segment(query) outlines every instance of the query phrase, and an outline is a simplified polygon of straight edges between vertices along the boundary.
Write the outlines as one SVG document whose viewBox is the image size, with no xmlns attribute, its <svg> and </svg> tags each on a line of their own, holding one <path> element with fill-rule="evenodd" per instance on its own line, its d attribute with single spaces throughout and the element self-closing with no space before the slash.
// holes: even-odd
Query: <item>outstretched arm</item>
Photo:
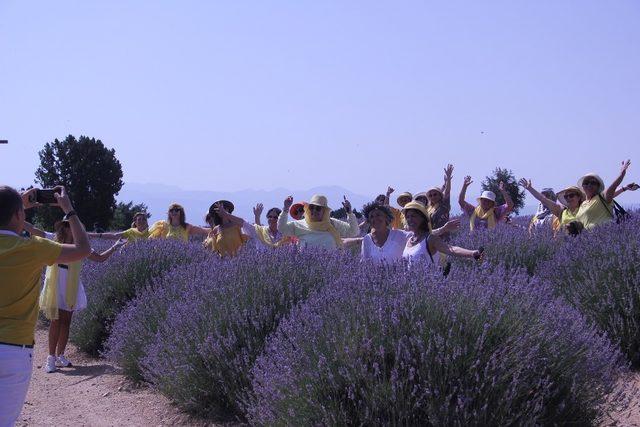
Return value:
<svg viewBox="0 0 640 427">
<path fill-rule="evenodd" d="M 105 261 L 119 248 L 128 242 L 125 240 L 119 240 L 107 250 L 101 253 L 96 253 L 98 252 L 92 251 L 88 258 L 88 259 L 92 261 L 101 263 Z"/>
<path fill-rule="evenodd" d="M 460 226 L 460 220 L 458 219 L 453 219 L 455 220 L 451 220 L 446 223 L 442 227 L 432 230 L 431 235 L 438 236 L 449 233 L 450 232 L 456 231 Z"/>
<path fill-rule="evenodd" d="M 262 203 L 258 203 L 253 209 L 254 217 L 254 224 L 261 226 L 261 215 L 263 211 L 263 205 Z"/>
<path fill-rule="evenodd" d="M 30 223 L 25 221 L 24 225 L 24 229 L 30 233 L 32 235 L 44 238 L 46 237 L 46 233 L 42 230 L 37 228 Z"/>
<path fill-rule="evenodd" d="M 86 234 L 91 238 L 101 238 L 111 240 L 118 240 L 122 238 L 123 236 L 123 232 L 107 233 L 96 233 L 92 232 Z"/>
<path fill-rule="evenodd" d="M 615 192 L 614 197 L 615 198 L 617 197 L 624 192 L 629 191 L 635 191 L 639 189 L 640 187 L 639 185 L 633 182 L 629 184 L 621 187 Z"/>
<path fill-rule="evenodd" d="M 450 197 L 451 186 L 453 169 L 453 165 L 449 164 L 448 164 L 444 171 L 445 172 L 444 179 L 443 199 L 449 199 Z"/>
<path fill-rule="evenodd" d="M 189 235 L 195 235 L 208 236 L 208 235 L 211 230 L 211 229 L 190 224 L 187 225 L 187 230 Z"/>
<path fill-rule="evenodd" d="M 607 203 L 611 203 L 614 199 L 616 190 L 623 180 L 627 170 L 630 165 L 630 159 L 622 162 L 621 170 L 618 176 L 611 184 L 606 190 L 605 195 L 605 199 Z"/>
<path fill-rule="evenodd" d="M 293 203 L 293 197 L 290 195 L 285 199 L 282 211 L 278 219 L 277 230 L 285 236 L 295 236 L 295 227 L 292 222 L 288 222 L 288 213 L 290 208 Z"/>
<path fill-rule="evenodd" d="M 522 187 L 523 187 L 553 213 L 556 217 L 561 218 L 562 213 L 564 208 L 537 191 L 532 185 L 531 181 L 524 178 L 522 178 L 519 182 Z"/>
<path fill-rule="evenodd" d="M 513 210 L 514 206 L 513 200 L 506 190 L 504 182 L 501 181 L 499 184 L 499 189 L 506 203 L 507 207 L 507 209 L 505 213 L 507 212 L 511 212 Z"/>
<path fill-rule="evenodd" d="M 480 259 L 482 255 L 482 250 L 471 250 L 456 246 L 452 246 L 446 243 L 441 239 L 437 236 L 433 236 L 429 238 L 430 249 L 432 253 L 439 252 L 449 255 L 458 257 Z"/>
</svg>

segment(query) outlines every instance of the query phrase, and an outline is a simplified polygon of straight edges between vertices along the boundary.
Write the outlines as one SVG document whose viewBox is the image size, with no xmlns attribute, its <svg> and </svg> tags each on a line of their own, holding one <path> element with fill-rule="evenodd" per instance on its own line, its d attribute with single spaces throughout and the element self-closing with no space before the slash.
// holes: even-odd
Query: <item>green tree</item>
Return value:
<svg viewBox="0 0 640 427">
<path fill-rule="evenodd" d="M 89 229 L 93 229 L 95 224 L 104 229 L 110 222 L 115 208 L 115 198 L 123 184 L 123 176 L 121 164 L 116 158 L 114 149 L 109 149 L 99 140 L 81 135 L 77 140 L 74 136 L 70 135 L 61 141 L 56 139 L 52 142 L 47 143 L 43 149 L 39 152 L 40 164 L 36 172 L 36 182 L 43 188 L 49 188 L 59 185 L 64 185 L 67 189 L 79 218 Z M 38 223 L 50 229 L 55 221 L 61 218 L 62 214 L 60 209 L 47 207 L 37 209 L 36 215 Z"/>
<path fill-rule="evenodd" d="M 131 201 L 127 203 L 118 202 L 115 209 L 109 228 L 112 230 L 117 231 L 125 230 L 131 227 L 135 213 L 140 212 L 148 212 L 148 207 L 144 203 L 134 204 Z"/>
<path fill-rule="evenodd" d="M 481 183 L 481 187 L 483 191 L 493 191 L 496 195 L 496 202 L 498 206 L 505 203 L 504 199 L 500 190 L 499 189 L 499 183 L 502 181 L 505 185 L 505 189 L 512 199 L 514 204 L 514 209 L 513 211 L 516 215 L 524 205 L 525 197 L 525 191 L 521 189 L 518 185 L 516 178 L 511 170 L 498 167 L 493 171 L 491 176 L 487 176 Z"/>
</svg>

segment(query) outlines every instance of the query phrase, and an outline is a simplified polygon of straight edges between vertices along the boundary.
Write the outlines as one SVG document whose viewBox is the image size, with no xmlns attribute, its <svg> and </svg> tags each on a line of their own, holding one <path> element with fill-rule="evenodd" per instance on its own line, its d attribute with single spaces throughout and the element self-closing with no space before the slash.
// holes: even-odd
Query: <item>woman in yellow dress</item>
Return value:
<svg viewBox="0 0 640 427">
<path fill-rule="evenodd" d="M 137 212 L 134 216 L 131 228 L 120 232 L 100 233 L 87 233 L 89 237 L 113 240 L 126 239 L 128 243 L 138 240 L 145 240 L 149 237 L 148 214 L 144 212 Z"/>
<path fill-rule="evenodd" d="M 228 256 L 236 256 L 241 248 L 250 238 L 242 230 L 245 221 L 241 218 L 237 217 L 231 214 L 234 209 L 234 205 L 230 201 L 220 200 L 210 206 L 206 219 L 211 227 L 207 237 L 204 242 L 204 246 L 218 253 L 221 257 Z"/>
<path fill-rule="evenodd" d="M 181 240 L 181 241 L 188 242 L 190 235 L 198 235 L 207 236 L 210 230 L 205 228 L 186 223 L 186 215 L 183 207 L 176 203 L 174 203 L 169 206 L 167 220 L 160 220 L 153 224 L 149 230 L 149 239 L 160 238 L 165 238 Z"/>
</svg>

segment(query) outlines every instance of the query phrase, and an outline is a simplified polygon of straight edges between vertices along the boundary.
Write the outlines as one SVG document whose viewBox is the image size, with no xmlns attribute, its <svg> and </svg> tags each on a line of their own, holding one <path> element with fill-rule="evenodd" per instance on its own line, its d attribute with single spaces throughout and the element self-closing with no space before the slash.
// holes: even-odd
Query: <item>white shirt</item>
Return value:
<svg viewBox="0 0 640 427">
<path fill-rule="evenodd" d="M 332 234 L 327 231 L 320 231 L 312 230 L 308 227 L 305 219 L 294 221 L 288 221 L 288 213 L 285 209 L 280 215 L 278 221 L 278 231 L 285 236 L 294 236 L 298 237 L 301 247 L 314 247 L 328 249 L 334 249 L 338 247 Z M 334 218 L 329 219 L 341 237 L 357 237 L 359 234 L 359 225 L 356 217 L 352 212 L 347 215 L 348 222 L 341 221 Z"/>
<path fill-rule="evenodd" d="M 403 252 L 402 257 L 407 260 L 410 264 L 419 261 L 431 263 L 433 261 L 434 265 L 439 265 L 440 257 L 438 252 L 431 254 L 430 258 L 428 248 L 429 235 L 418 244 L 411 246 L 408 245 L 411 238 L 407 239 Z M 414 233 L 410 233 L 410 238 L 413 234 Z"/>
<path fill-rule="evenodd" d="M 370 233 L 364 236 L 361 247 L 361 260 L 371 260 L 377 263 L 381 263 L 385 262 L 390 263 L 401 260 L 406 243 L 411 233 L 401 230 L 390 230 L 387 239 L 381 247 L 375 244 Z"/>
</svg>

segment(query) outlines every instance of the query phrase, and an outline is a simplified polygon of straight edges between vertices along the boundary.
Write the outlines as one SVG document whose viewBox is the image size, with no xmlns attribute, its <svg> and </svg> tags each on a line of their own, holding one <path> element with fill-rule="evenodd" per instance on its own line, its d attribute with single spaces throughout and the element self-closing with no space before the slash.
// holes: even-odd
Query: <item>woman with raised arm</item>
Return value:
<svg viewBox="0 0 640 427">
<path fill-rule="evenodd" d="M 149 237 L 148 214 L 144 212 L 137 212 L 133 218 L 133 223 L 131 228 L 120 232 L 102 233 L 88 233 L 89 237 L 113 240 L 126 239 L 128 243 L 138 240 L 145 240 Z"/>
<path fill-rule="evenodd" d="M 555 217 L 559 220 L 558 226 L 554 228 L 554 232 L 566 227 L 567 225 L 576 220 L 576 215 L 582 202 L 584 201 L 585 197 L 581 189 L 575 186 L 571 186 L 564 189 L 557 194 L 557 198 L 563 204 L 560 205 L 543 193 L 538 192 L 532 185 L 531 180 L 523 179 L 518 183 L 523 187 L 531 194 Z"/>
<path fill-rule="evenodd" d="M 429 218 L 430 226 L 434 229 L 444 226 L 449 220 L 451 207 L 450 202 L 450 193 L 453 169 L 453 165 L 448 164 L 444 171 L 444 185 L 443 189 L 436 186 L 433 187 L 426 192 L 428 202 L 427 205 L 427 210 L 429 214 Z"/>
<path fill-rule="evenodd" d="M 468 258 L 472 258 L 477 260 L 482 257 L 483 249 L 472 250 L 450 245 L 445 242 L 438 236 L 429 232 L 428 219 L 428 211 L 420 202 L 409 202 L 403 209 L 409 231 L 403 251 L 402 257 L 410 263 L 426 261 L 438 266 L 440 265 L 439 253 L 452 256 Z M 459 227 L 459 221 L 449 221 L 445 227 L 451 224 L 451 228 Z"/>
<path fill-rule="evenodd" d="M 44 285 L 39 302 L 41 311 L 50 320 L 49 333 L 49 354 L 44 365 L 45 372 L 50 373 L 57 371 L 56 365 L 64 367 L 71 366 L 71 362 L 64 355 L 68 339 L 73 312 L 83 310 L 87 305 L 86 294 L 80 276 L 83 260 L 73 262 L 55 264 L 47 267 Z M 69 221 L 57 221 L 54 227 L 55 233 L 48 233 L 34 227 L 30 223 L 25 223 L 25 228 L 31 235 L 55 241 L 61 244 L 73 244 L 74 240 Z M 127 240 L 119 240 L 107 250 L 101 253 L 92 250 L 87 258 L 92 261 L 99 262 L 104 262 L 120 247 L 125 244 Z"/>
<path fill-rule="evenodd" d="M 266 215 L 268 225 L 264 227 L 261 223 L 261 215 L 264 209 L 262 203 L 258 203 L 253 209 L 254 217 L 254 225 L 245 223 L 243 230 L 246 230 L 248 235 L 255 240 L 257 247 L 263 247 L 274 248 L 297 243 L 297 239 L 292 236 L 284 236 L 277 228 L 278 219 L 282 211 L 276 207 L 270 208 Z"/>
<path fill-rule="evenodd" d="M 176 203 L 174 203 L 169 206 L 167 220 L 160 220 L 153 224 L 149 230 L 149 239 L 160 238 L 168 238 L 180 240 L 188 242 L 190 235 L 198 235 L 207 236 L 210 230 L 206 228 L 200 227 L 186 223 L 186 215 L 183 207 Z"/>
<path fill-rule="evenodd" d="M 596 173 L 589 173 L 580 178 L 577 185 L 582 188 L 585 194 L 585 199 L 581 204 L 575 219 L 583 224 L 585 230 L 590 230 L 601 224 L 609 221 L 613 219 L 612 208 L 613 200 L 615 196 L 616 190 L 623 180 L 630 165 L 630 159 L 622 162 L 620 173 L 617 177 L 606 190 L 603 180 Z"/>
<path fill-rule="evenodd" d="M 292 195 L 285 199 L 283 208 L 278 220 L 277 229 L 285 236 L 293 236 L 298 238 L 301 245 L 305 247 L 313 247 L 329 249 L 343 248 L 342 238 L 356 238 L 359 233 L 359 227 L 357 219 L 352 210 L 350 202 L 344 196 L 343 206 L 347 214 L 347 222 L 338 220 L 330 217 L 331 209 L 325 196 L 321 195 L 314 195 L 305 207 L 305 214 L 304 219 L 295 221 L 288 221 L 288 213 L 293 201 Z"/>
<path fill-rule="evenodd" d="M 243 232 L 243 227 L 246 223 L 243 219 L 233 215 L 234 206 L 232 202 L 225 200 L 219 200 L 211 205 L 205 220 L 210 224 L 211 229 L 207 237 L 204 242 L 204 246 L 218 253 L 221 257 L 228 256 L 236 256 L 243 245 L 249 240 L 249 236 Z"/>
<path fill-rule="evenodd" d="M 469 185 L 473 182 L 470 176 L 466 176 L 459 196 L 459 203 L 462 211 L 470 217 L 470 227 L 471 231 L 478 229 L 494 229 L 497 223 L 501 222 L 513 209 L 514 205 L 511 198 L 506 190 L 503 182 L 499 182 L 499 188 L 506 203 L 496 207 L 496 195 L 491 191 L 483 191 L 480 197 L 477 199 L 478 205 L 474 206 L 465 200 L 466 191 Z"/>
</svg>

